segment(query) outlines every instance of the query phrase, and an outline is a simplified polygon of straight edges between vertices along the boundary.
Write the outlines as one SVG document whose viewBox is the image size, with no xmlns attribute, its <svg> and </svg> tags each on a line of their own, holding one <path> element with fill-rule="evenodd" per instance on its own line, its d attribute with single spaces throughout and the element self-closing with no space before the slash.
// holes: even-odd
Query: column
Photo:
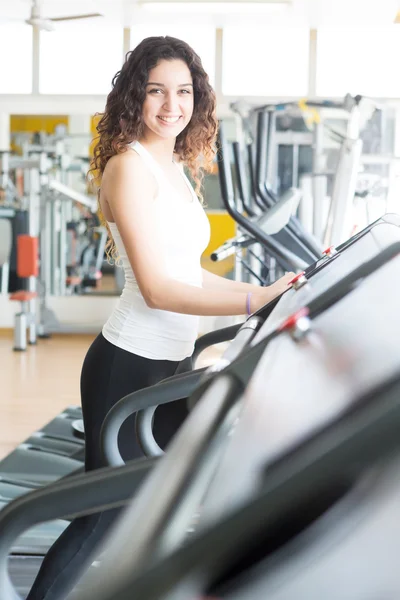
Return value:
<svg viewBox="0 0 400 600">
<path fill-rule="evenodd" d="M 9 151 L 10 149 L 11 138 L 10 137 L 10 115 L 7 113 L 0 112 L 0 151 Z"/>
</svg>

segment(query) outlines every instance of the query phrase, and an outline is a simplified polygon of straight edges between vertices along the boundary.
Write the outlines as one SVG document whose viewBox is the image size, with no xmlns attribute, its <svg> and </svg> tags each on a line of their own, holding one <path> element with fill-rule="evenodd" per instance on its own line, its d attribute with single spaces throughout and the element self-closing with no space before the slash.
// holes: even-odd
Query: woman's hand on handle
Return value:
<svg viewBox="0 0 400 600">
<path fill-rule="evenodd" d="M 274 295 L 273 297 L 275 298 L 280 295 L 284 292 L 290 287 L 291 287 L 290 283 L 296 275 L 294 272 L 289 272 L 269 286 L 270 291 L 272 291 Z"/>
<path fill-rule="evenodd" d="M 279 296 L 291 287 L 290 284 L 291 280 L 295 277 L 295 273 L 289 272 L 279 279 L 272 284 L 266 287 L 260 287 L 258 292 L 252 294 L 250 301 L 251 313 L 255 312 Z"/>
</svg>

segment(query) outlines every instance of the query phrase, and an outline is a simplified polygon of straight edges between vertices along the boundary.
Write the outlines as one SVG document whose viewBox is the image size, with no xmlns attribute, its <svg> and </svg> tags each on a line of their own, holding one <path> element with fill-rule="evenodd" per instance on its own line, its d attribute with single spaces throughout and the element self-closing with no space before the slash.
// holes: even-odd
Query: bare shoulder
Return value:
<svg viewBox="0 0 400 600">
<path fill-rule="evenodd" d="M 157 183 L 152 173 L 141 157 L 133 150 L 129 149 L 122 153 L 112 156 L 108 161 L 102 177 L 100 205 L 104 205 L 103 212 L 107 210 L 107 205 L 111 208 L 118 202 L 132 202 L 132 198 L 155 197 L 157 192 Z"/>
<path fill-rule="evenodd" d="M 126 151 L 112 156 L 108 161 L 102 177 L 128 176 L 133 173 L 135 177 L 142 175 L 145 178 L 153 179 L 152 175 L 150 171 L 140 155 L 132 149 L 127 149 Z"/>
</svg>

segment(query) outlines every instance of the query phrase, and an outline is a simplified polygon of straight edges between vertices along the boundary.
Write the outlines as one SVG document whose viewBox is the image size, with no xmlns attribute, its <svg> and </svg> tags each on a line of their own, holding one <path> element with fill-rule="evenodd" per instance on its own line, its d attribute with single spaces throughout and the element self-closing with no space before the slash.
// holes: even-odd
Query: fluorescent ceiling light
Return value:
<svg viewBox="0 0 400 600">
<path fill-rule="evenodd" d="M 196 1 L 180 2 L 164 2 L 144 2 L 139 4 L 140 7 L 148 11 L 155 12 L 179 13 L 224 14 L 269 14 L 284 11 L 291 5 L 287 2 L 261 2 L 253 1 L 241 2 L 200 2 Z"/>
</svg>

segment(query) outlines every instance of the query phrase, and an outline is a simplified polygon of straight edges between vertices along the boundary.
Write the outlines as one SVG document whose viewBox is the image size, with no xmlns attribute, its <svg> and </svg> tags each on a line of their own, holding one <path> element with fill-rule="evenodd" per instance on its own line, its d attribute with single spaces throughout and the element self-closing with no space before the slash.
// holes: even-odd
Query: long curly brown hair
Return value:
<svg viewBox="0 0 400 600">
<path fill-rule="evenodd" d="M 114 155 L 126 151 L 129 144 L 140 139 L 143 135 L 144 127 L 142 108 L 145 98 L 149 72 L 162 60 L 183 60 L 187 65 L 192 75 L 194 94 L 194 107 L 191 119 L 186 127 L 177 137 L 174 152 L 187 167 L 195 183 L 195 191 L 202 201 L 201 188 L 204 173 L 211 170 L 216 150 L 215 143 L 218 123 L 216 116 L 216 99 L 214 91 L 209 82 L 209 78 L 202 65 L 201 59 L 186 42 L 169 36 L 147 37 L 132 51 L 128 52 L 122 68 L 112 79 L 112 89 L 108 96 L 106 106 L 97 125 L 98 136 L 95 140 L 94 154 L 88 174 L 97 187 L 99 196 L 102 175 L 109 159 Z M 99 215 L 101 220 L 107 227 L 109 238 L 106 248 L 108 257 L 117 258 L 116 250 L 111 234 L 103 216 L 99 204 Z"/>
</svg>

